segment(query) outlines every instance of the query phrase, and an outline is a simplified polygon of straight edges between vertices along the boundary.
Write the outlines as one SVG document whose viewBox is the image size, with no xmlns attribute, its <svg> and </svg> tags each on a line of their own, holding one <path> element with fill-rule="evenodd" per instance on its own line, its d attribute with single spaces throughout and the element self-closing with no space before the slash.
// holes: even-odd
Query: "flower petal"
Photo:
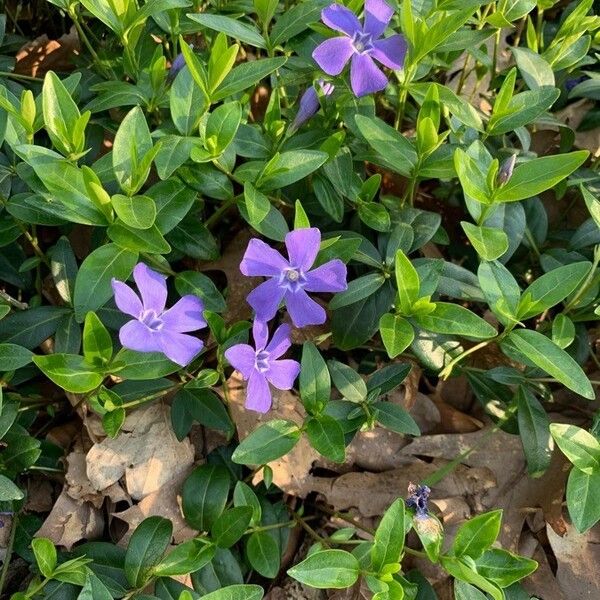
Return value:
<svg viewBox="0 0 600 600">
<path fill-rule="evenodd" d="M 312 54 L 313 58 L 322 70 L 329 75 L 339 75 L 355 51 L 350 38 L 342 36 L 326 40 L 316 47 Z"/>
<path fill-rule="evenodd" d="M 384 39 L 381 39 L 374 42 L 374 48 L 371 53 L 371 56 L 385 66 L 392 69 L 398 70 L 403 68 L 405 58 L 407 50 L 407 45 L 405 39 L 402 35 L 398 34 Z"/>
<path fill-rule="evenodd" d="M 304 290 L 301 289 L 293 293 L 286 294 L 286 304 L 291 320 L 296 327 L 302 327 L 310 325 L 317 325 L 326 322 L 326 312 L 320 305 L 309 297 Z"/>
<path fill-rule="evenodd" d="M 265 374 L 269 382 L 276 388 L 282 390 L 287 390 L 292 389 L 294 382 L 298 376 L 300 371 L 300 365 L 297 361 L 288 359 L 272 361 L 269 371 Z"/>
<path fill-rule="evenodd" d="M 306 274 L 306 284 L 304 290 L 312 292 L 339 292 L 347 289 L 347 269 L 345 264 L 339 259 L 333 259 L 311 271 Z"/>
<path fill-rule="evenodd" d="M 321 234 L 318 228 L 304 228 L 294 230 L 286 234 L 285 239 L 285 243 L 288 253 L 290 266 L 298 268 L 305 272 L 308 271 L 313 264 L 319 250 L 321 238 Z"/>
<path fill-rule="evenodd" d="M 136 318 L 140 317 L 143 310 L 142 304 L 136 293 L 126 284 L 113 278 L 111 282 L 112 288 L 113 289 L 115 302 L 120 311 Z"/>
<path fill-rule="evenodd" d="M 191 332 L 206 327 L 207 324 L 203 316 L 204 305 L 201 299 L 193 295 L 185 295 L 169 309 L 162 314 L 161 318 L 166 328 L 173 332 Z"/>
<path fill-rule="evenodd" d="M 141 352 L 149 352 L 162 351 L 160 342 L 156 332 L 150 329 L 142 323 L 136 320 L 132 320 L 122 326 L 119 332 L 119 338 L 121 343 L 124 348 Z"/>
<path fill-rule="evenodd" d="M 247 380 L 255 370 L 255 360 L 256 356 L 255 351 L 249 344 L 237 344 L 227 349 L 224 353 L 226 359 L 234 368 L 240 372 L 245 380 Z"/>
<path fill-rule="evenodd" d="M 371 34 L 375 40 L 382 35 L 393 15 L 394 11 L 384 0 L 365 0 L 365 18 L 364 31 Z"/>
<path fill-rule="evenodd" d="M 289 267 L 288 263 L 279 252 L 271 247 L 261 240 L 253 237 L 249 242 L 243 258 L 240 265 L 240 271 L 247 276 L 278 276 L 284 268 Z"/>
<path fill-rule="evenodd" d="M 270 343 L 266 346 L 265 350 L 270 353 L 272 359 L 276 359 L 283 355 L 291 345 L 291 341 L 290 337 L 291 331 L 291 327 L 287 324 L 282 324 L 275 332 Z"/>
<path fill-rule="evenodd" d="M 272 278 L 261 284 L 251 292 L 247 297 L 247 301 L 254 310 L 257 318 L 266 322 L 270 321 L 275 315 L 278 309 L 279 305 L 285 294 L 285 289 L 280 287 L 276 278 Z"/>
<path fill-rule="evenodd" d="M 154 311 L 158 314 L 164 310 L 167 297 L 166 277 L 163 275 L 154 271 L 143 263 L 138 263 L 133 270 L 133 276 L 141 296 L 144 309 Z"/>
<path fill-rule="evenodd" d="M 256 350 L 260 350 L 264 349 L 267 344 L 269 331 L 268 326 L 266 322 L 257 317 L 254 319 L 253 326 L 253 337 L 255 342 L 255 346 Z"/>
<path fill-rule="evenodd" d="M 324 24 L 330 28 L 347 34 L 348 36 L 352 37 L 355 32 L 362 31 L 362 26 L 356 15 L 346 7 L 340 4 L 334 3 L 322 10 L 321 14 L 321 18 Z"/>
<path fill-rule="evenodd" d="M 203 342 L 194 336 L 162 330 L 158 334 L 161 350 L 170 360 L 183 367 L 188 365 L 204 346 Z"/>
<path fill-rule="evenodd" d="M 290 127 L 292 131 L 295 131 L 308 121 L 312 116 L 316 114 L 320 107 L 318 94 L 314 87 L 311 85 L 302 95 L 299 101 L 299 109 Z"/>
<path fill-rule="evenodd" d="M 265 376 L 257 371 L 254 371 L 249 378 L 246 393 L 246 397 L 245 408 L 256 411 L 256 412 L 265 413 L 270 409 L 272 402 L 272 396 Z"/>
<path fill-rule="evenodd" d="M 360 97 L 372 93 L 382 90 L 386 87 L 388 80 L 381 70 L 376 66 L 371 57 L 365 54 L 362 55 L 356 54 L 352 57 L 351 68 L 351 87 L 356 96 Z"/>
</svg>

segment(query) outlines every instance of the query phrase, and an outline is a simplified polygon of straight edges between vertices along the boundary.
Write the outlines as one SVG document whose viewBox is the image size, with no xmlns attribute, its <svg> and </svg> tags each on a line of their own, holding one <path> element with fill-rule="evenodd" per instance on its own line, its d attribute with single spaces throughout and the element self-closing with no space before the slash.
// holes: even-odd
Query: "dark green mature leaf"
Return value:
<svg viewBox="0 0 600 600">
<path fill-rule="evenodd" d="M 241 442 L 232 455 L 232 460 L 238 464 L 255 465 L 265 464 L 282 456 L 291 450 L 300 439 L 301 431 L 296 423 L 281 419 L 271 421 L 260 426 Z"/>
<path fill-rule="evenodd" d="M 238 20 L 226 16 L 206 13 L 188 13 L 187 17 L 205 27 L 222 32 L 231 37 L 258 48 L 266 48 L 266 42 L 257 29 Z"/>
<path fill-rule="evenodd" d="M 351 553 L 341 550 L 331 550 L 318 551 L 310 555 L 303 561 L 288 570 L 288 575 L 300 582 L 311 587 L 322 589 L 342 589 L 351 587 L 357 580 L 360 573 L 360 566 L 358 561 Z"/>
<path fill-rule="evenodd" d="M 223 512 L 216 520 L 213 524 L 211 530 L 211 536 L 217 546 L 224 548 L 228 548 L 234 545 L 245 533 L 252 519 L 253 513 L 252 507 L 248 506 L 237 506 Z"/>
<path fill-rule="evenodd" d="M 320 17 L 321 10 L 327 3 L 323 0 L 316 0 L 311 2 L 303 2 L 292 7 L 281 15 L 272 29 L 270 37 L 271 45 L 275 46 L 284 42 L 297 35 L 309 27 L 311 23 L 318 21 Z"/>
<path fill-rule="evenodd" d="M 280 552 L 279 547 L 273 536 L 266 531 L 256 531 L 250 535 L 246 544 L 246 553 L 251 566 L 261 575 L 272 579 L 276 577 L 279 571 L 280 565 Z"/>
<path fill-rule="evenodd" d="M 151 574 L 152 569 L 160 562 L 171 540 L 172 532 L 172 525 L 170 521 L 162 517 L 154 516 L 146 519 L 137 527 L 129 541 L 124 562 L 124 568 L 127 580 L 132 587 L 139 588 L 147 581 Z"/>
<path fill-rule="evenodd" d="M 32 360 L 46 376 L 55 383 L 67 391 L 75 393 L 84 393 L 95 389 L 101 384 L 104 378 L 104 373 L 96 367 L 85 360 L 82 356 L 65 354 L 52 354 L 48 355 L 35 355 Z"/>
<path fill-rule="evenodd" d="M 529 575 L 535 571 L 538 565 L 537 561 L 515 555 L 505 550 L 496 548 L 489 549 L 480 557 L 475 561 L 477 572 L 485 578 L 503 588 L 507 587 Z"/>
<path fill-rule="evenodd" d="M 570 517 L 577 530 L 581 533 L 585 532 L 595 525 L 600 519 L 600 502 L 597 501 L 600 496 L 600 470 L 588 474 L 582 471 L 577 468 L 573 468 L 570 473 L 567 484 L 566 493 L 567 505 Z"/>
<path fill-rule="evenodd" d="M 201 531 L 208 531 L 213 524 L 223 511 L 227 501 L 230 483 L 230 475 L 224 466 L 207 464 L 197 467 L 185 481 L 182 490 L 182 508 L 185 519 L 193 527 Z"/>
<path fill-rule="evenodd" d="M 319 412 L 329 400 L 331 391 L 331 379 L 325 362 L 316 346 L 311 342 L 305 342 L 303 346 L 301 364 L 301 369 L 299 378 L 300 394 L 302 402 L 309 412 Z"/>
<path fill-rule="evenodd" d="M 581 368 L 573 358 L 544 335 L 534 330 L 516 330 L 509 333 L 507 337 L 501 342 L 501 348 L 510 353 L 512 349 L 516 349 L 518 353 L 534 365 L 542 369 L 572 390 L 584 397 L 591 399 L 595 397 L 594 391 L 587 377 Z"/>
<path fill-rule="evenodd" d="M 379 369 L 370 375 L 367 385 L 368 391 L 379 389 L 380 395 L 386 394 L 394 389 L 403 382 L 411 371 L 411 364 L 407 363 L 403 364 L 399 363 L 394 363 Z"/>
<path fill-rule="evenodd" d="M 334 462 L 342 463 L 345 459 L 345 443 L 344 432 L 337 420 L 327 415 L 317 415 L 319 416 L 309 418 L 305 423 L 306 432 L 311 446 L 324 456 Z"/>
<path fill-rule="evenodd" d="M 4 475 L 0 474 L 0 502 L 8 502 L 14 500 L 20 500 L 24 497 L 24 493 L 17 485 Z"/>
<path fill-rule="evenodd" d="M 353 402 L 361 402 L 366 399 L 367 393 L 367 387 L 365 382 L 359 374 L 352 368 L 338 361 L 330 360 L 327 364 L 334 384 L 336 387 L 345 398 Z"/>
<path fill-rule="evenodd" d="M 13 344 L 17 344 L 26 348 L 32 349 L 54 334 L 64 316 L 72 312 L 69 308 L 52 306 L 41 306 L 22 311 L 13 313 L 0 320 L 0 341 Z"/>
<path fill-rule="evenodd" d="M 386 281 L 383 275 L 379 273 L 370 273 L 349 282 L 346 290 L 338 293 L 334 296 L 329 305 L 332 310 L 338 309 L 352 304 L 370 296 L 378 290 Z"/>
<path fill-rule="evenodd" d="M 288 57 L 277 57 L 275 58 L 269 58 L 243 63 L 233 69 L 225 78 L 216 91 L 211 96 L 212 101 L 216 102 L 233 95 L 239 92 L 255 86 L 265 77 L 286 63 Z"/>
<path fill-rule="evenodd" d="M 165 557 L 161 561 L 153 570 L 154 574 L 162 577 L 184 575 L 198 570 L 210 562 L 215 554 L 216 547 L 205 540 L 199 539 L 192 539 L 179 544 Z"/>
<path fill-rule="evenodd" d="M 30 351 L 20 345 L 5 343 L 0 343 L 0 371 L 12 371 L 22 367 L 30 363 L 32 359 L 33 355 Z"/>
<path fill-rule="evenodd" d="M 397 404 L 390 402 L 376 402 L 371 406 L 375 412 L 375 417 L 380 424 L 389 429 L 398 433 L 406 434 L 416 436 L 420 435 L 420 431 L 418 425 L 407 411 Z"/>
<path fill-rule="evenodd" d="M 477 516 L 467 521 L 460 526 L 458 530 L 452 547 L 453 553 L 457 556 L 467 556 L 473 559 L 480 557 L 496 540 L 500 531 L 502 516 L 502 510 L 495 510 Z"/>
<path fill-rule="evenodd" d="M 550 422 L 546 412 L 532 392 L 527 388 L 520 386 L 516 396 L 517 402 L 519 431 L 527 462 L 529 475 L 533 477 L 540 477 L 550 465 L 553 446 L 549 428 Z"/>
<path fill-rule="evenodd" d="M 494 337 L 497 333 L 493 326 L 486 321 L 469 310 L 457 304 L 441 302 L 436 302 L 434 311 L 428 314 L 422 315 L 416 315 L 414 318 L 418 325 L 424 329 L 438 333 L 459 335 L 476 339 L 486 339 Z"/>
<path fill-rule="evenodd" d="M 503 592 L 494 584 L 481 575 L 471 566 L 467 564 L 462 559 L 448 556 L 442 556 L 440 562 L 443 568 L 451 575 L 457 579 L 475 585 L 492 596 L 493 600 L 506 600 Z"/>
</svg>

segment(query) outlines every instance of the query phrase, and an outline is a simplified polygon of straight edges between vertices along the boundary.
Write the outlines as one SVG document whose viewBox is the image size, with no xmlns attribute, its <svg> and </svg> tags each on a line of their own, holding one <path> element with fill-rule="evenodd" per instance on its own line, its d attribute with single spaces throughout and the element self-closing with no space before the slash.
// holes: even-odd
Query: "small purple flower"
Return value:
<svg viewBox="0 0 600 600">
<path fill-rule="evenodd" d="M 410 483 L 408 487 L 409 498 L 407 498 L 405 502 L 407 507 L 415 510 L 415 516 L 420 519 L 428 517 L 428 501 L 431 491 L 429 487 L 425 485 L 422 486 Z"/>
<path fill-rule="evenodd" d="M 241 273 L 247 276 L 261 276 L 270 278 L 256 288 L 248 295 L 247 300 L 254 310 L 258 319 L 268 322 L 274 317 L 282 300 L 284 300 L 292 321 L 296 327 L 321 324 L 327 319 L 324 308 L 309 297 L 307 292 L 339 292 L 347 289 L 346 277 L 347 273 L 346 265 L 340 259 L 334 259 L 314 269 L 310 270 L 315 261 L 320 246 L 321 234 L 317 228 L 304 228 L 289 232 L 284 239 L 289 257 L 288 261 L 278 252 L 259 239 L 250 240 L 240 266 Z"/>
<path fill-rule="evenodd" d="M 591 78 L 587 77 L 589 76 L 583 75 L 576 78 L 571 78 L 566 80 L 564 86 L 565 86 L 565 90 L 570 93 L 575 87 L 584 81 L 585 81 Z"/>
<path fill-rule="evenodd" d="M 297 361 L 290 359 L 279 359 L 291 345 L 290 335 L 291 327 L 286 324 L 282 325 L 275 331 L 272 340 L 268 343 L 268 325 L 256 318 L 253 325 L 253 333 L 255 348 L 247 344 L 237 344 L 226 350 L 224 354 L 230 364 L 242 374 L 244 380 L 248 381 L 245 407 L 264 414 L 271 408 L 272 398 L 269 383 L 279 390 L 287 390 L 291 389 L 300 371 L 300 365 Z"/>
<path fill-rule="evenodd" d="M 167 76 L 167 82 L 171 84 L 177 75 L 183 68 L 186 64 L 184 56 L 182 53 L 179 53 L 173 61 L 169 69 Z M 193 49 L 193 45 L 189 44 L 190 49 Z"/>
<path fill-rule="evenodd" d="M 386 38 L 381 38 L 393 14 L 393 9 L 383 0 L 366 0 L 364 27 L 359 21 L 355 14 L 343 5 L 335 3 L 324 9 L 321 14 L 323 22 L 330 28 L 341 32 L 346 35 L 329 39 L 321 43 L 313 52 L 312 56 L 324 72 L 332 76 L 339 75 L 350 60 L 351 87 L 354 93 L 358 97 L 385 89 L 388 80 L 382 71 L 378 68 L 373 59 L 394 70 L 402 69 L 407 49 L 406 41 L 402 35 L 396 34 Z"/>
<path fill-rule="evenodd" d="M 299 109 L 290 127 L 291 134 L 298 129 L 312 117 L 316 114 L 320 107 L 319 96 L 314 86 L 310 86 L 303 94 L 299 102 Z M 318 82 L 319 87 L 323 96 L 327 97 L 334 91 L 335 87 L 332 83 L 320 79 Z"/>
<path fill-rule="evenodd" d="M 513 154 L 505 160 L 500 167 L 497 176 L 497 182 L 499 185 L 503 185 L 508 182 L 512 175 L 514 168 L 516 160 L 516 154 Z"/>
<path fill-rule="evenodd" d="M 117 306 L 122 312 L 135 318 L 120 328 L 119 338 L 123 347 L 140 352 L 162 352 L 171 360 L 181 366 L 187 366 L 203 347 L 203 342 L 195 337 L 185 334 L 205 327 L 207 323 L 203 317 L 203 302 L 194 295 L 183 296 L 171 309 L 165 310 L 167 295 L 166 277 L 152 270 L 143 263 L 138 263 L 133 270 L 133 277 L 140 293 L 141 298 L 126 284 L 113 278 L 112 285 Z"/>
</svg>

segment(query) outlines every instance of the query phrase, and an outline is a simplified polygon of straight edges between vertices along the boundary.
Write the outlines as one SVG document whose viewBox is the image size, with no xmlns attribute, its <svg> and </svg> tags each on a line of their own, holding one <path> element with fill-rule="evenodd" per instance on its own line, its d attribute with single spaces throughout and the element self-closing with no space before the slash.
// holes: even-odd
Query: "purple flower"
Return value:
<svg viewBox="0 0 600 600">
<path fill-rule="evenodd" d="M 278 252 L 259 239 L 250 240 L 240 266 L 241 272 L 247 276 L 262 276 L 270 278 L 248 294 L 247 300 L 256 313 L 257 318 L 266 322 L 274 317 L 282 300 L 284 300 L 293 323 L 298 327 L 325 323 L 326 315 L 324 308 L 309 297 L 307 292 L 338 292 L 347 289 L 346 277 L 347 273 L 346 266 L 340 259 L 334 259 L 310 271 L 320 247 L 321 234 L 317 228 L 305 228 L 289 232 L 284 239 L 289 257 L 288 261 Z"/>
<path fill-rule="evenodd" d="M 321 43 L 313 52 L 312 56 L 323 71 L 330 75 L 339 75 L 350 59 L 351 63 L 351 87 L 356 96 L 362 96 L 385 89 L 387 82 L 387 78 L 374 62 L 373 58 L 386 67 L 397 70 L 403 67 L 407 47 L 404 37 L 398 34 L 385 38 L 381 37 L 394 12 L 390 6 L 382 0 L 366 0 L 364 27 L 359 21 L 355 14 L 343 5 L 333 4 L 323 10 L 321 14 L 323 22 L 330 28 L 341 32 L 346 35 L 329 39 Z"/>
<path fill-rule="evenodd" d="M 177 75 L 183 68 L 186 64 L 184 56 L 182 53 L 179 53 L 173 61 L 169 69 L 167 76 L 167 82 L 171 84 Z M 190 49 L 193 49 L 194 45 L 189 44 Z"/>
<path fill-rule="evenodd" d="M 516 160 L 516 154 L 513 154 L 505 160 L 500 167 L 497 176 L 497 182 L 499 185 L 503 185 L 508 182 L 512 175 L 514 168 Z"/>
<path fill-rule="evenodd" d="M 230 364 L 242 374 L 243 379 L 248 381 L 245 407 L 264 414 L 271 408 L 272 398 L 269 383 L 279 390 L 290 390 L 300 371 L 300 365 L 297 361 L 289 359 L 279 359 L 291 345 L 290 336 L 291 327 L 286 324 L 282 325 L 275 331 L 272 340 L 268 343 L 268 325 L 256 318 L 253 325 L 253 335 L 255 343 L 255 348 L 247 344 L 237 344 L 226 350 L 224 354 Z"/>
<path fill-rule="evenodd" d="M 428 517 L 428 501 L 431 491 L 429 487 L 425 485 L 422 486 L 410 483 L 408 487 L 409 498 L 407 498 L 405 502 L 407 507 L 415 509 L 415 516 L 418 518 L 424 518 Z"/>
<path fill-rule="evenodd" d="M 310 86 L 303 94 L 299 102 L 299 109 L 290 127 L 291 134 L 298 129 L 312 117 L 319 109 L 320 105 L 319 100 L 319 96 L 314 86 Z M 335 87 L 332 83 L 320 79 L 318 82 L 321 92 L 325 97 L 329 96 L 334 91 Z"/>
<path fill-rule="evenodd" d="M 143 263 L 138 263 L 133 270 L 133 277 L 140 293 L 141 298 L 126 284 L 113 278 L 112 285 L 117 306 L 122 312 L 135 318 L 120 328 L 119 338 L 123 347 L 140 352 L 162 352 L 172 361 L 182 366 L 187 366 L 200 351 L 204 345 L 202 341 L 185 333 L 204 328 L 207 324 L 203 316 L 203 302 L 194 295 L 183 296 L 172 308 L 165 310 L 167 295 L 166 277 L 152 270 Z"/>
</svg>

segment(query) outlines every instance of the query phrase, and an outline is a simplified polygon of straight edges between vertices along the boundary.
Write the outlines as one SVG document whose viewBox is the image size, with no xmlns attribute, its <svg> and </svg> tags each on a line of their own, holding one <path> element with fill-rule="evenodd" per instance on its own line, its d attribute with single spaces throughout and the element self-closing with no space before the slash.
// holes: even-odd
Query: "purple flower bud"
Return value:
<svg viewBox="0 0 600 600">
<path fill-rule="evenodd" d="M 179 53 L 173 61 L 169 69 L 167 76 L 167 82 L 171 84 L 177 75 L 183 68 L 186 64 L 185 59 L 182 53 Z M 189 44 L 190 49 L 193 49 L 193 45 Z"/>
<path fill-rule="evenodd" d="M 409 496 L 405 502 L 407 507 L 415 510 L 415 516 L 418 518 L 426 518 L 428 515 L 428 501 L 431 491 L 429 487 L 425 485 L 421 486 L 410 482 L 408 489 Z"/>
<path fill-rule="evenodd" d="M 317 113 L 320 107 L 318 94 L 314 86 L 310 86 L 304 93 L 301 98 L 299 104 L 299 109 L 290 127 L 290 132 L 293 133 Z M 320 79 L 318 82 L 321 92 L 325 97 L 329 96 L 334 91 L 335 87 L 332 83 Z"/>
<path fill-rule="evenodd" d="M 581 76 L 576 78 L 571 78 L 566 80 L 564 86 L 565 84 L 565 89 L 567 92 L 571 92 L 575 87 L 584 81 L 590 79 L 588 76 L 584 75 Z"/>
<path fill-rule="evenodd" d="M 508 182 L 512 175 L 514 169 L 516 158 L 516 154 L 513 154 L 503 162 L 501 166 L 497 175 L 497 182 L 499 185 L 503 185 Z"/>
</svg>

